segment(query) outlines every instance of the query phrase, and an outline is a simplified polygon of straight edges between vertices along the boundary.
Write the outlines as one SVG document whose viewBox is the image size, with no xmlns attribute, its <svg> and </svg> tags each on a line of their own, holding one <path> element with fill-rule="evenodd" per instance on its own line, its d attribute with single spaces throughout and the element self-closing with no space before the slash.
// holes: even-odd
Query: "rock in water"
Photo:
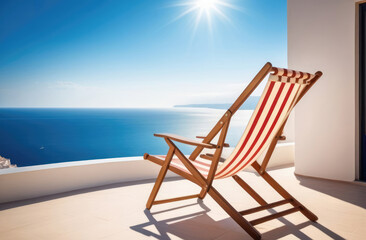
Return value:
<svg viewBox="0 0 366 240">
<path fill-rule="evenodd" d="M 0 169 L 11 168 L 16 167 L 16 165 L 12 165 L 10 161 L 10 159 L 7 159 L 1 156 L 0 157 Z"/>
</svg>

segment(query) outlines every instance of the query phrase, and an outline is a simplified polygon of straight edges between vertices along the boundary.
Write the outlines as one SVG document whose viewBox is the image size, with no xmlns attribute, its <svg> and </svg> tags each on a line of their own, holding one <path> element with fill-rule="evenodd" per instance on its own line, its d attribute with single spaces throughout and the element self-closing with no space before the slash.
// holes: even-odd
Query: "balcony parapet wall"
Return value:
<svg viewBox="0 0 366 240">
<path fill-rule="evenodd" d="M 24 167 L 0 169 L 0 203 L 10 202 L 15 201 L 40 197 L 82 189 L 107 185 L 111 184 L 143 180 L 156 179 L 160 167 L 150 162 L 143 160 L 142 157 L 131 157 L 91 160 L 71 162 Z M 294 143 L 283 143 L 277 145 L 270 163 L 269 167 L 275 167 L 294 163 Z M 175 174 L 168 172 L 167 178 L 176 176 Z"/>
</svg>

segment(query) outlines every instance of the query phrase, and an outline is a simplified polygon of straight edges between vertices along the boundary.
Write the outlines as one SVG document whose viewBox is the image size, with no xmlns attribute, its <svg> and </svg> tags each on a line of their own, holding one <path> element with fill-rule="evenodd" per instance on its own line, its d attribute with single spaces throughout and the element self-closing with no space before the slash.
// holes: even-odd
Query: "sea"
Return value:
<svg viewBox="0 0 366 240">
<path fill-rule="evenodd" d="M 163 138 L 153 137 L 153 133 L 173 133 L 190 138 L 194 138 L 198 135 L 206 135 L 224 113 L 223 109 L 172 107 L 174 108 L 150 109 L 91 109 L 85 108 L 81 109 L 71 108 L 0 108 L 0 156 L 10 159 L 12 164 L 16 164 L 19 167 L 64 162 L 110 158 L 141 156 L 145 153 L 165 155 L 169 149 Z M 233 146 L 238 142 L 251 116 L 252 110 L 239 110 L 232 119 L 226 142 Z M 193 147 L 181 144 L 177 144 L 186 155 L 193 151 Z"/>
</svg>

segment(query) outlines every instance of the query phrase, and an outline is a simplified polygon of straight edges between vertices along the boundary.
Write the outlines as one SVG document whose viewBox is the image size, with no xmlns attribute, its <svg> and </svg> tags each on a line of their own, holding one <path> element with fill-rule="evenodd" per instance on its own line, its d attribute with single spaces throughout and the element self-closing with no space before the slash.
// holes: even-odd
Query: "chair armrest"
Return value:
<svg viewBox="0 0 366 240">
<path fill-rule="evenodd" d="M 154 134 L 154 136 L 159 137 L 167 138 L 171 140 L 172 140 L 186 144 L 190 145 L 203 147 L 206 148 L 216 148 L 217 146 L 213 144 L 202 143 L 202 142 L 197 141 L 193 140 L 183 137 L 173 134 L 168 134 L 162 133 L 164 134 Z"/>
</svg>

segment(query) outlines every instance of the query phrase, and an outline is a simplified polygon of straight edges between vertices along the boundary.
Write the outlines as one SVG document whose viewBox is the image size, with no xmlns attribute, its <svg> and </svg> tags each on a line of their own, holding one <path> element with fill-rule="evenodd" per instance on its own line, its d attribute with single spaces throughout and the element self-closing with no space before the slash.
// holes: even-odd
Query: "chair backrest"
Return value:
<svg viewBox="0 0 366 240">
<path fill-rule="evenodd" d="M 304 94 L 307 90 L 307 86 L 315 79 L 315 75 L 307 73 L 280 68 L 272 67 L 271 73 L 265 88 L 254 112 L 245 130 L 243 135 L 231 154 L 222 165 L 219 166 L 215 174 L 215 178 L 226 178 L 234 175 L 255 161 L 268 146 L 271 142 L 288 117 L 291 111 L 297 102 Z"/>
</svg>

